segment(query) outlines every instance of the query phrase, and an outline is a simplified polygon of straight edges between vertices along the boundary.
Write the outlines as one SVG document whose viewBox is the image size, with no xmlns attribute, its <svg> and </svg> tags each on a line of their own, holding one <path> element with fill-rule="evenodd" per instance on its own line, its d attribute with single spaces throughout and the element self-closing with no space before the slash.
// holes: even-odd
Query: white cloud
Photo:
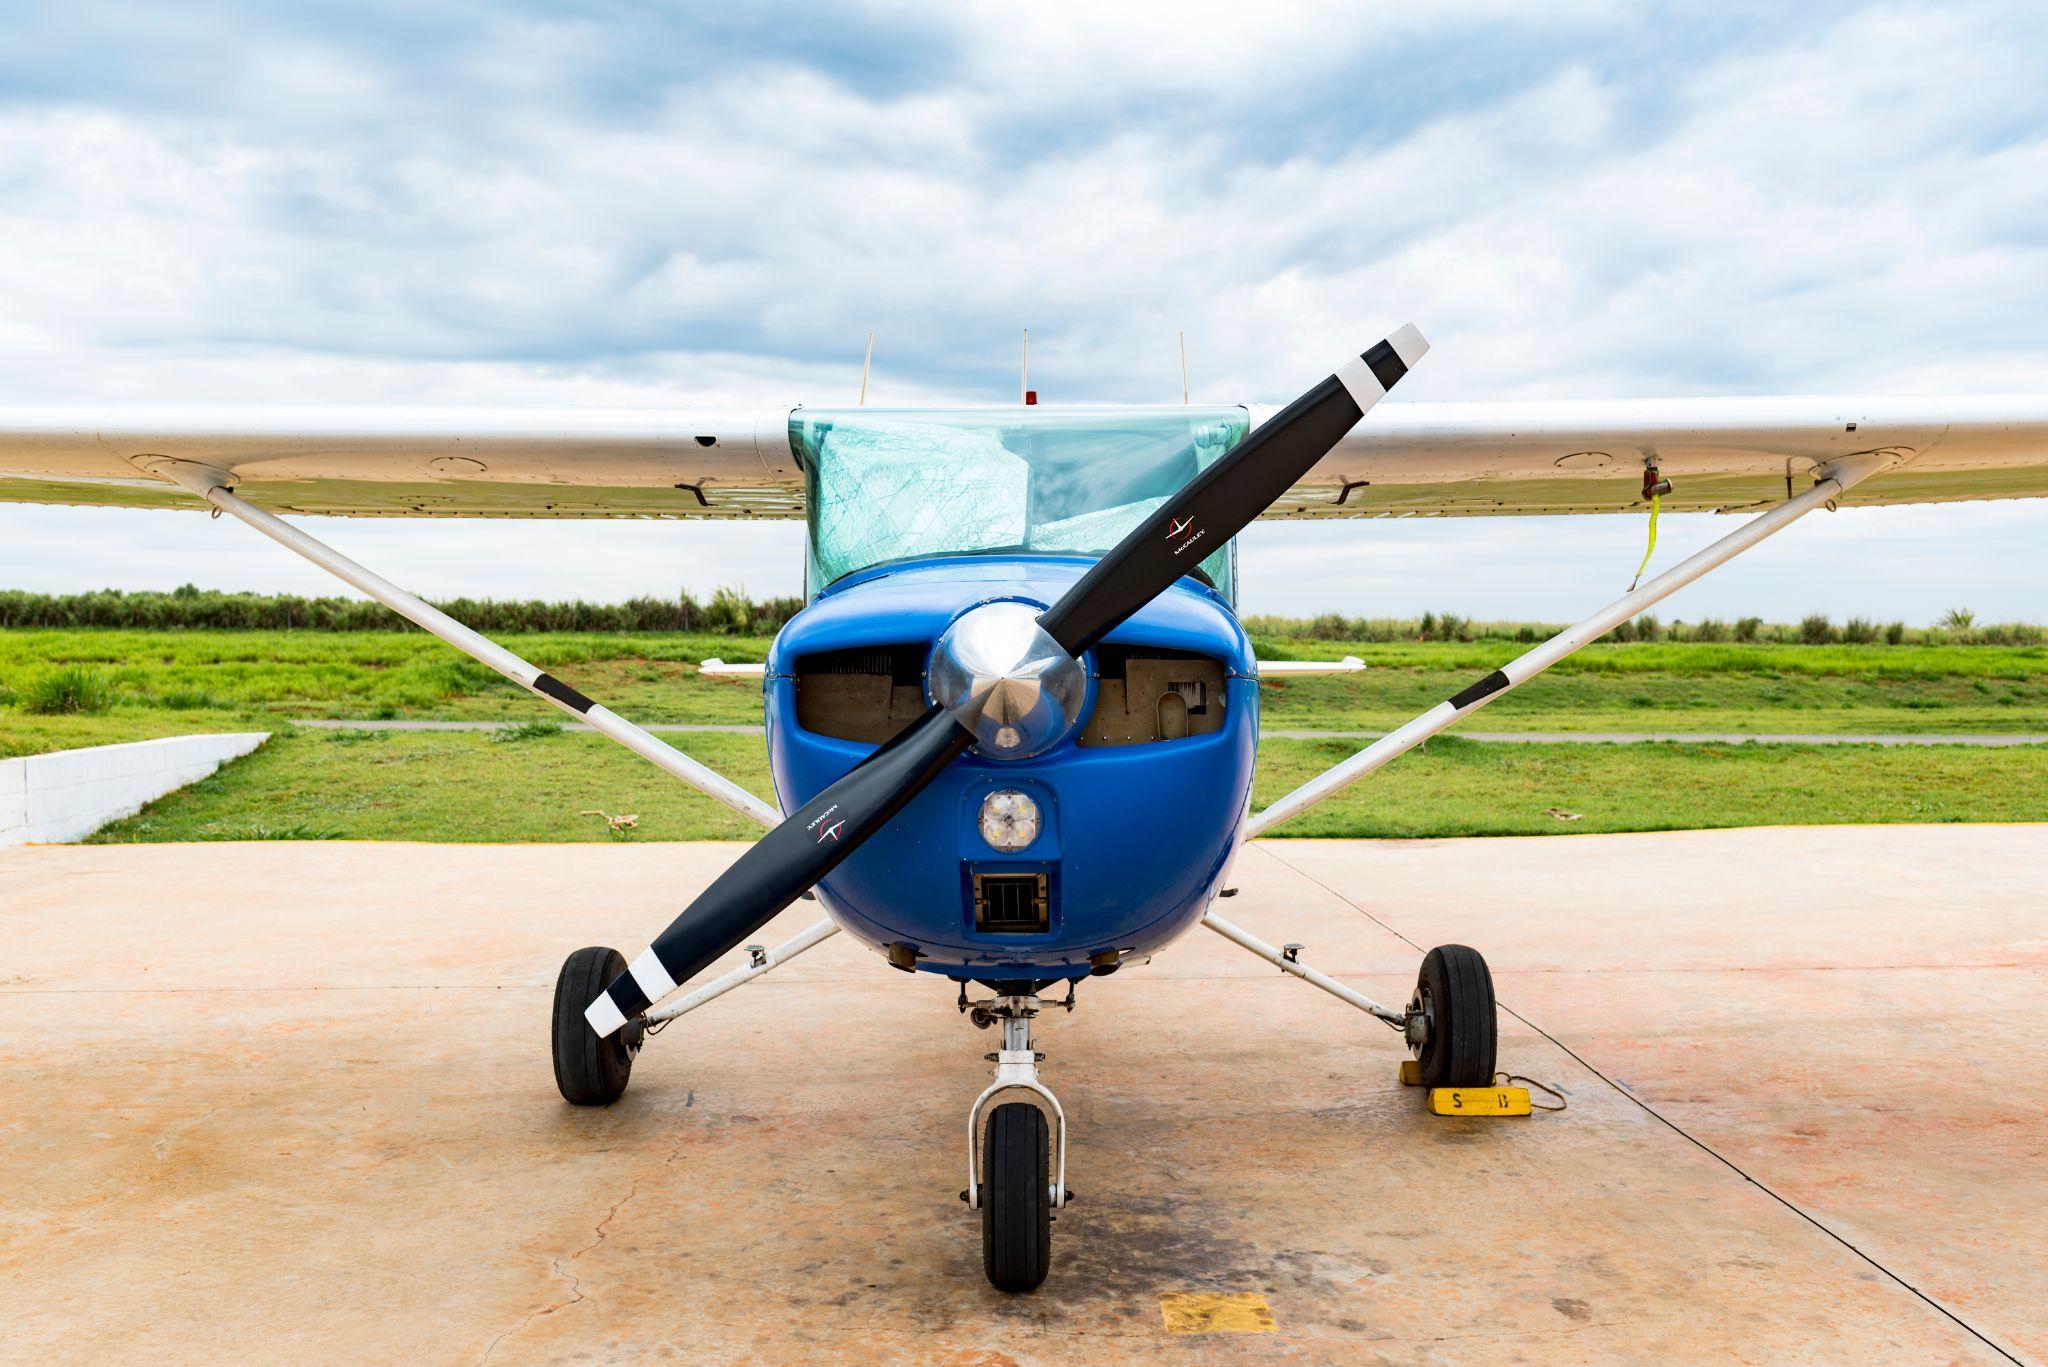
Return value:
<svg viewBox="0 0 2048 1367">
<path fill-rule="evenodd" d="M 1418 119 L 1372 100 L 1378 55 L 1398 39 L 1453 71 L 1488 10 L 1363 20 L 1336 30 L 1263 12 L 1224 24 L 1115 6 L 1077 26 L 1049 11 L 1009 16 L 970 35 L 954 80 L 905 94 L 870 96 L 804 67 L 756 62 L 649 89 L 625 117 L 555 96 L 562 68 L 597 61 L 587 29 L 551 74 L 535 45 L 518 48 L 526 90 L 481 119 L 445 114 L 393 156 L 378 72 L 312 43 L 263 53 L 255 68 L 287 115 L 274 124 L 63 106 L 18 110 L 0 124 L 1 176 L 24 187 L 0 212 L 11 250 L 0 272 L 8 313 L 68 342 L 537 362 L 700 350 L 807 358 L 880 326 L 886 345 L 941 384 L 994 391 L 1016 327 L 1032 326 L 1043 340 L 1048 393 L 1111 397 L 1147 384 L 1161 333 L 1186 327 L 1208 360 L 1204 391 L 1274 399 L 1396 315 L 1420 317 L 1446 344 L 1416 389 L 1442 395 L 1834 387 L 1922 373 L 1926 330 L 1987 366 L 2048 360 L 2040 335 L 2002 326 L 2008 289 L 2041 281 L 2048 156 L 2032 69 L 2009 27 L 1972 13 L 1880 10 L 1774 47 L 1701 57 L 1649 91 L 1638 71 L 1604 62 L 1596 28 L 1573 59 Z M 1357 84 L 1355 137 L 1289 144 L 1283 125 L 1248 147 L 1230 114 L 1346 79 Z M 1126 106 L 1103 128 L 1058 122 L 1088 94 Z M 1225 113 L 1148 113 L 1146 99 L 1207 97 Z M 336 128 L 335 109 L 358 109 L 368 129 Z"/>
</svg>

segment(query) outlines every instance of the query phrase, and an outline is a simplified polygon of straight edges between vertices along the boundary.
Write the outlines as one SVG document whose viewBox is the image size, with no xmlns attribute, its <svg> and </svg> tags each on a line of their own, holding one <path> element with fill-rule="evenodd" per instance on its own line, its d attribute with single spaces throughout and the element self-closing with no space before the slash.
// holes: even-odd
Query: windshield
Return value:
<svg viewBox="0 0 2048 1367">
<path fill-rule="evenodd" d="M 813 592 L 850 573 L 891 561 L 942 554 L 1024 552 L 1101 554 L 1247 433 L 1247 414 L 1239 407 L 1138 410 L 1041 409 L 1033 407 L 978 410 L 798 410 L 792 415 L 791 438 L 808 474 L 809 578 Z M 1231 547 L 1226 543 L 1199 563 L 1200 576 L 1234 602 Z"/>
</svg>

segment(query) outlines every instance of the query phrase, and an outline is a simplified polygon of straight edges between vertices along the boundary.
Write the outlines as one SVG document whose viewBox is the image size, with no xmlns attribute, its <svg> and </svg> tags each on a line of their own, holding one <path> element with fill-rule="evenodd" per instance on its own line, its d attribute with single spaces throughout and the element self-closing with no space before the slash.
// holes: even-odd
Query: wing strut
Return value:
<svg viewBox="0 0 2048 1367">
<path fill-rule="evenodd" d="M 1638 614 L 1842 494 L 1895 461 L 1890 453 L 1874 452 L 1841 458 L 1816 469 L 1813 488 L 1756 517 L 1661 575 L 1538 646 L 1304 784 L 1249 818 L 1245 839 L 1253 839 L 1337 793 L 1597 639 Z"/>
<path fill-rule="evenodd" d="M 430 633 L 564 711 L 712 799 L 770 828 L 780 823 L 781 815 L 770 804 L 560 681 L 278 517 L 247 503 L 232 491 L 233 477 L 213 468 L 182 460 L 160 459 L 148 463 L 150 472 L 174 483 L 329 572 Z"/>
</svg>

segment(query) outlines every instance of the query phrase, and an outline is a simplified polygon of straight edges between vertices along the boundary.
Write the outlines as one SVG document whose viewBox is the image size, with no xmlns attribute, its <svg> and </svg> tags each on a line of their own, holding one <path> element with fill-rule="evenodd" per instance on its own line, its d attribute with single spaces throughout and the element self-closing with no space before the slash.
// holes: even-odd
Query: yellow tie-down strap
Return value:
<svg viewBox="0 0 2048 1367">
<path fill-rule="evenodd" d="M 1660 495 L 1652 491 L 1650 495 L 1650 512 L 1648 524 L 1648 540 L 1645 553 L 1630 586 L 1630 593 L 1635 591 L 1654 552 L 1657 540 L 1658 518 L 1660 506 Z"/>
</svg>

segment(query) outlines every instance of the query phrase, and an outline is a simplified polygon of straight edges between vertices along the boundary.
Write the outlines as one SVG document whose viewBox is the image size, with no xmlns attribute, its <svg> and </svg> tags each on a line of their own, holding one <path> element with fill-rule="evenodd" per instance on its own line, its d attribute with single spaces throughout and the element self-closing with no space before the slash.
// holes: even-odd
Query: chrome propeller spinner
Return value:
<svg viewBox="0 0 2048 1367">
<path fill-rule="evenodd" d="M 1012 601 L 983 604 L 958 617 L 940 636 L 931 659 L 929 682 L 932 699 L 978 737 L 974 749 L 985 757 L 1006 760 L 1027 758 L 1044 752 L 1066 736 L 1078 720 L 1085 693 L 1083 668 L 1039 625 L 1040 608 Z"/>
</svg>

